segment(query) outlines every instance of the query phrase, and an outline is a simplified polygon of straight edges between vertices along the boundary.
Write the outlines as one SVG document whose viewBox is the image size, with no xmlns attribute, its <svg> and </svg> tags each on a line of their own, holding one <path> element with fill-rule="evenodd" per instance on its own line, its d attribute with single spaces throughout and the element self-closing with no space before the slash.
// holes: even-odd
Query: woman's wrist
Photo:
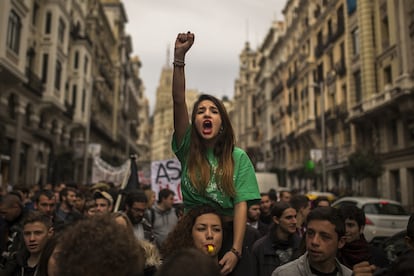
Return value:
<svg viewBox="0 0 414 276">
<path fill-rule="evenodd" d="M 184 57 L 183 59 L 175 58 L 174 57 L 173 65 L 177 67 L 183 67 L 185 66 Z"/>
<path fill-rule="evenodd" d="M 242 257 L 242 256 L 241 252 L 236 249 L 233 247 L 230 249 L 230 253 L 231 252 L 238 258 L 236 259 L 241 259 Z"/>
</svg>

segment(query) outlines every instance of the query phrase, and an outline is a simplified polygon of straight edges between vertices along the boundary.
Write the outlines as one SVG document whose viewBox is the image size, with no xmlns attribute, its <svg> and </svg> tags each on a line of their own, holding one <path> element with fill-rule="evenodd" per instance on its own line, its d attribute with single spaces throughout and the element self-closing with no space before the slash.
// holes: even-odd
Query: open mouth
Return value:
<svg viewBox="0 0 414 276">
<path fill-rule="evenodd" d="M 213 126 L 211 121 L 210 120 L 206 120 L 204 121 L 203 122 L 203 134 L 210 134 L 212 132 L 212 128 Z"/>
</svg>

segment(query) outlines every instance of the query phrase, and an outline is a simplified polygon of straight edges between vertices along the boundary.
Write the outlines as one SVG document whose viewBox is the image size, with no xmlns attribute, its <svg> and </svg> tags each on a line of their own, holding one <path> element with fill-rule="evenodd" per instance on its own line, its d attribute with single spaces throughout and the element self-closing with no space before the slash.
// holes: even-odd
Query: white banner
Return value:
<svg viewBox="0 0 414 276">
<path fill-rule="evenodd" d="M 126 174 L 129 173 L 130 167 L 130 160 L 128 160 L 122 165 L 118 167 L 114 167 L 107 163 L 97 155 L 93 159 L 92 173 L 91 180 L 92 183 L 103 182 L 113 182 L 115 186 L 120 186 L 122 183 Z"/>
<path fill-rule="evenodd" d="M 181 167 L 180 162 L 176 159 L 168 159 L 170 160 L 153 161 L 151 165 L 151 183 L 152 189 L 156 194 L 158 200 L 158 192 L 163 189 L 167 188 L 171 190 L 175 193 L 174 203 L 182 203 L 181 184 Z"/>
</svg>

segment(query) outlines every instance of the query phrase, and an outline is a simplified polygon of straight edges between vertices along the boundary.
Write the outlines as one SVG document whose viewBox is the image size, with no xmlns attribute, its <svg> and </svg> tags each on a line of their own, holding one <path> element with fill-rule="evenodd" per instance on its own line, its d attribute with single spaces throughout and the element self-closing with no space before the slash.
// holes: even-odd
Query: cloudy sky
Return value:
<svg viewBox="0 0 414 276">
<path fill-rule="evenodd" d="M 186 58 L 186 71 L 187 87 L 215 95 L 220 98 L 225 95 L 233 98 L 234 82 L 238 74 L 239 62 L 239 56 L 247 40 L 254 50 L 261 44 L 271 25 L 273 20 L 283 20 L 282 11 L 287 0 L 211 0 L 207 1 L 193 0 L 123 0 L 128 17 L 127 32 L 131 35 L 133 42 L 133 54 L 139 56 L 142 62 L 141 75 L 146 88 L 145 92 L 150 101 L 151 113 L 155 103 L 155 95 L 163 65 L 172 63 L 173 46 L 177 33 L 190 31 L 195 33 L 195 43 Z M 167 52 L 168 48 L 170 52 L 170 60 L 167 59 Z"/>
</svg>

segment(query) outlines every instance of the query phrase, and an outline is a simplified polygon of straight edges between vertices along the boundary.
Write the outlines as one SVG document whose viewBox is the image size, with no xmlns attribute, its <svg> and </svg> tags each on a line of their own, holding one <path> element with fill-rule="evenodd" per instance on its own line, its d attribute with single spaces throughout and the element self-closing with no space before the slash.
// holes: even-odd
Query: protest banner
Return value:
<svg viewBox="0 0 414 276">
<path fill-rule="evenodd" d="M 178 159 L 167 159 L 169 160 L 153 161 L 151 164 L 151 184 L 152 190 L 156 193 L 156 197 L 158 197 L 158 192 L 163 189 L 167 188 L 171 190 L 175 193 L 174 203 L 182 203 L 181 184 L 181 166 Z"/>
</svg>

